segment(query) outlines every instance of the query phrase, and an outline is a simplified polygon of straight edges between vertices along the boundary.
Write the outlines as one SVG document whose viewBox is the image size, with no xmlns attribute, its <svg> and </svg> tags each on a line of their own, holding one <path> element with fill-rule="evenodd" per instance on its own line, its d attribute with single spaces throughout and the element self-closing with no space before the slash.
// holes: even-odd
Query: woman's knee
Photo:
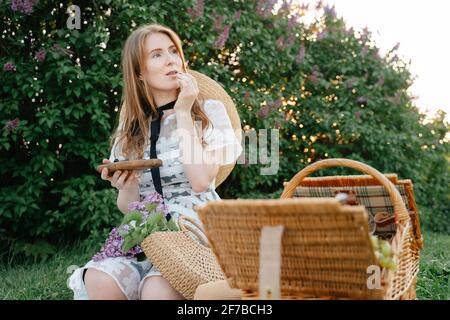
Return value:
<svg viewBox="0 0 450 320">
<path fill-rule="evenodd" d="M 104 272 L 94 269 L 88 268 L 85 274 L 84 280 L 86 289 L 90 300 L 126 300 L 127 298 L 119 287 L 114 279 L 110 276 Z"/>
<path fill-rule="evenodd" d="M 161 276 L 152 276 L 145 279 L 142 287 L 140 299 L 145 300 L 184 300 L 184 297 L 172 287 L 168 281 Z"/>
</svg>

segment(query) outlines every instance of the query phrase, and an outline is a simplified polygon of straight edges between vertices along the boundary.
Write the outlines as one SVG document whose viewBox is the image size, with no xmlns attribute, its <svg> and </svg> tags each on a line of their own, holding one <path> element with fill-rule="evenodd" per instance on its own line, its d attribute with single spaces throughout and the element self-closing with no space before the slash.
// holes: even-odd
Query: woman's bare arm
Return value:
<svg viewBox="0 0 450 320">
<path fill-rule="evenodd" d="M 206 161 L 203 147 L 200 140 L 197 135 L 193 121 L 189 112 L 177 111 L 176 114 L 177 124 L 181 137 L 182 162 L 185 172 L 194 192 L 201 192 L 205 191 L 212 181 L 217 175 L 219 169 L 219 165 Z"/>
</svg>

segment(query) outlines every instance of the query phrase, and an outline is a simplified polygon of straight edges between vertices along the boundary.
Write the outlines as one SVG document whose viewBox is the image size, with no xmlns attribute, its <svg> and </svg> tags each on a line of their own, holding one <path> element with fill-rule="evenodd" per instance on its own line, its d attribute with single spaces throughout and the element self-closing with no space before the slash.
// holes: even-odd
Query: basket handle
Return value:
<svg viewBox="0 0 450 320">
<path fill-rule="evenodd" d="M 178 224 L 180 228 L 181 231 L 185 231 L 193 233 L 201 242 L 204 246 L 209 247 L 207 239 L 205 235 L 205 232 L 201 226 L 199 226 L 197 222 L 193 219 L 189 217 L 180 214 L 179 218 L 178 219 Z M 195 226 L 195 227 L 199 229 L 197 230 L 188 224 L 187 225 L 186 221 Z M 201 234 L 197 231 L 200 230 L 202 234 Z"/>
<path fill-rule="evenodd" d="M 335 158 L 333 159 L 326 159 L 318 161 L 306 167 L 297 173 L 285 186 L 282 194 L 280 198 L 283 199 L 291 198 L 296 188 L 304 179 L 306 177 L 312 173 L 320 169 L 341 166 L 355 169 L 372 176 L 385 187 L 389 195 L 394 208 L 395 223 L 407 221 L 410 219 L 408 212 L 401 196 L 395 185 L 386 178 L 382 173 L 370 166 L 358 161 L 341 158 Z"/>
</svg>

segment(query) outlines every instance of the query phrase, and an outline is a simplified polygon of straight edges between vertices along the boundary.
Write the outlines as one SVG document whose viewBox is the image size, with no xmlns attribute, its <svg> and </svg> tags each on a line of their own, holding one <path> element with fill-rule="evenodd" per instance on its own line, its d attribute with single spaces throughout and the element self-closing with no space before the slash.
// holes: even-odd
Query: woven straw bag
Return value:
<svg viewBox="0 0 450 320">
<path fill-rule="evenodd" d="M 214 255 L 208 246 L 206 237 L 200 233 L 204 231 L 193 219 L 180 215 L 178 222 L 181 231 L 165 232 L 156 232 L 150 235 L 141 243 L 141 247 L 149 260 L 155 265 L 165 279 L 185 298 L 189 300 L 193 299 L 195 291 L 199 285 L 213 281 L 224 280 L 224 275 Z M 195 234 L 196 240 L 191 236 Z"/>
<path fill-rule="evenodd" d="M 415 299 L 415 283 L 418 271 L 419 251 L 419 244 L 415 239 L 412 222 L 401 196 L 393 184 L 382 174 L 373 168 L 357 161 L 342 159 L 327 159 L 315 163 L 303 169 L 286 186 L 280 200 L 225 200 L 209 203 L 197 210 L 205 228 L 206 234 L 231 287 L 242 289 L 242 299 L 254 299 L 260 297 L 259 278 L 259 249 L 261 229 L 266 226 L 284 225 L 281 247 L 280 295 L 283 299 Z M 381 288 L 368 288 L 368 266 L 378 265 L 369 236 L 369 215 L 363 205 L 346 205 L 333 198 L 291 198 L 296 188 L 306 176 L 319 169 L 337 166 L 345 166 L 359 170 L 369 175 L 383 186 L 389 194 L 394 210 L 396 232 L 390 242 L 398 267 L 396 271 L 381 269 Z"/>
</svg>

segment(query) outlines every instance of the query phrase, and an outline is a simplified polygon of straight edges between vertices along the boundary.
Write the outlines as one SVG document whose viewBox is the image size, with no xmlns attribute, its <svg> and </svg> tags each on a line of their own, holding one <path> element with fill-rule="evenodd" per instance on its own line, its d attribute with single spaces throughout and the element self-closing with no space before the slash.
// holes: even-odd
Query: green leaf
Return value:
<svg viewBox="0 0 450 320">
<path fill-rule="evenodd" d="M 139 224 L 142 220 L 142 214 L 138 211 L 134 211 L 125 215 L 123 219 L 121 224 L 127 224 L 131 222 L 132 221 L 136 221 L 136 224 Z"/>
<path fill-rule="evenodd" d="M 74 92 L 77 97 L 80 97 L 81 91 L 80 87 L 76 87 L 75 89 L 74 87 Z"/>
<path fill-rule="evenodd" d="M 133 243 L 132 239 L 130 238 L 126 238 L 128 239 L 125 239 L 123 244 L 122 247 L 122 251 L 126 252 L 128 251 L 135 246 Z"/>
<path fill-rule="evenodd" d="M 148 212 L 152 212 L 158 205 L 154 203 L 149 203 L 145 205 L 145 209 L 146 208 Z"/>
<path fill-rule="evenodd" d="M 135 240 L 139 238 L 141 234 L 139 229 L 136 228 L 132 233 L 131 236 L 133 239 L 133 240 L 137 241 Z"/>
<path fill-rule="evenodd" d="M 167 228 L 171 231 L 179 231 L 179 227 L 178 226 L 173 219 L 170 219 L 167 223 Z"/>
<path fill-rule="evenodd" d="M 164 216 L 160 213 L 157 213 L 153 215 L 147 220 L 146 225 L 152 225 L 150 226 L 156 225 L 157 225 L 157 224 L 163 217 Z"/>
</svg>

